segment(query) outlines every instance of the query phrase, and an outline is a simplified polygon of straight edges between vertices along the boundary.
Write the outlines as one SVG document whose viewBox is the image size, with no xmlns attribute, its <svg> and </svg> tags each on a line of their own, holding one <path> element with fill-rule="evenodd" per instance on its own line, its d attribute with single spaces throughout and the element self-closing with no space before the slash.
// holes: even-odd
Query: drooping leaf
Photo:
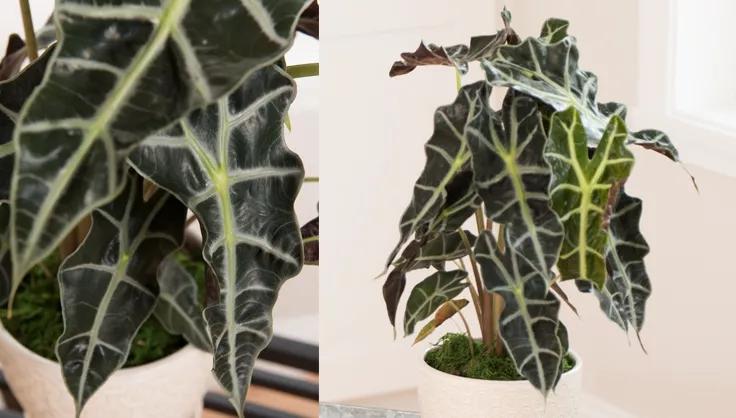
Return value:
<svg viewBox="0 0 736 418">
<path fill-rule="evenodd" d="M 639 333 L 643 325 L 645 314 L 645 304 L 651 292 L 651 285 L 643 260 L 650 250 L 638 227 L 642 211 L 642 200 L 628 195 L 621 191 L 610 221 L 608 232 L 608 245 L 606 249 L 606 257 L 609 276 L 603 289 L 595 292 L 600 301 L 600 306 L 610 319 L 615 322 L 625 330 L 630 326 Z"/>
<path fill-rule="evenodd" d="M 406 248 L 399 258 L 394 262 L 394 266 L 401 269 L 406 272 L 418 269 L 427 268 L 448 261 L 459 259 L 468 255 L 469 253 L 464 244 L 460 232 L 456 231 L 441 233 L 421 246 L 419 241 L 415 241 Z M 475 245 L 476 236 L 468 231 L 464 231 L 471 247 Z M 416 246 L 418 250 L 413 249 Z"/>
<path fill-rule="evenodd" d="M 444 303 L 435 313 L 434 318 L 425 324 L 419 332 L 418 332 L 413 344 L 415 344 L 425 339 L 430 335 L 441 325 L 447 320 L 453 316 L 470 303 L 467 299 L 458 299 L 456 300 L 450 300 Z"/>
<path fill-rule="evenodd" d="M 500 47 L 492 59 L 482 61 L 490 84 L 499 86 L 510 87 L 533 96 L 561 112 L 571 106 L 577 110 L 588 135 L 588 140 L 591 147 L 596 146 L 608 124 L 610 114 L 600 109 L 596 101 L 597 87 L 597 78 L 594 74 L 578 69 L 579 53 L 573 37 L 567 36 L 558 42 L 549 44 L 543 39 L 529 38 L 519 45 Z M 627 143 L 634 143 L 654 150 L 678 162 L 678 152 L 667 136 L 660 131 L 646 130 L 628 134 Z"/>
<path fill-rule="evenodd" d="M 426 45 L 423 41 L 414 52 L 407 52 L 401 53 L 401 61 L 394 62 L 389 73 L 392 78 L 409 73 L 419 66 L 440 65 L 454 67 L 463 74 L 468 72 L 469 63 L 491 57 L 499 47 L 505 44 L 509 38 L 517 38 L 515 32 L 510 27 L 510 14 L 502 13 L 504 27 L 494 35 L 475 36 L 471 38 L 469 46 L 461 44 L 445 47 L 432 44 Z"/>
<path fill-rule="evenodd" d="M 295 83 L 285 72 L 276 66 L 269 66 L 256 72 L 231 94 L 214 104 L 193 112 L 178 125 L 147 140 L 131 156 L 130 160 L 139 172 L 183 201 L 197 216 L 205 230 L 204 258 L 219 280 L 219 302 L 206 308 L 205 316 L 214 345 L 214 372 L 220 383 L 230 392 L 232 405 L 242 414 L 247 390 L 256 358 L 272 336 L 272 310 L 280 287 L 284 281 L 300 272 L 303 258 L 300 231 L 293 206 L 304 177 L 303 166 L 298 156 L 286 147 L 283 136 L 283 120 L 295 94 Z M 180 167 L 174 171 L 167 167 Z"/>
<path fill-rule="evenodd" d="M 0 200 L 9 200 L 10 188 L 14 159 L 15 146 L 12 142 L 19 111 L 34 90 L 41 82 L 52 51 L 47 51 L 21 72 L 10 79 L 0 82 Z"/>
<path fill-rule="evenodd" d="M 304 263 L 308 265 L 319 265 L 319 216 L 301 227 L 301 234 L 304 245 Z"/>
<path fill-rule="evenodd" d="M 298 21 L 297 30 L 316 39 L 319 39 L 319 4 L 317 0 L 312 0 L 308 7 L 303 11 Z"/>
<path fill-rule="evenodd" d="M 470 160 L 470 154 L 467 143 L 468 128 L 476 122 L 482 99 L 479 94 L 482 81 L 462 88 L 453 104 L 441 107 L 436 111 L 434 117 L 435 129 L 432 136 L 425 146 L 427 160 L 422 173 L 416 182 L 412 199 L 400 221 L 400 239 L 385 265 L 390 266 L 398 253 L 411 234 L 419 230 L 426 231 L 429 227 L 442 212 L 448 197 L 447 188 L 458 174 L 465 170 Z"/>
<path fill-rule="evenodd" d="M 486 105 L 484 115 L 486 122 L 482 129 L 469 137 L 476 188 L 483 199 L 488 217 L 499 224 L 506 224 L 510 239 L 509 244 L 516 247 L 525 254 L 532 256 L 531 260 L 541 274 L 551 283 L 553 276 L 550 270 L 557 260 L 563 235 L 562 224 L 550 205 L 549 187 L 551 175 L 550 168 L 543 157 L 546 138 L 535 100 L 510 90 L 503 104 L 503 113 L 501 118 Z"/>
<path fill-rule="evenodd" d="M 404 330 L 405 336 L 413 334 L 416 323 L 427 318 L 443 304 L 459 295 L 462 291 L 468 287 L 467 276 L 467 272 L 462 270 L 455 270 L 447 272 L 440 271 L 431 275 L 419 283 L 413 288 L 407 301 L 404 319 Z"/>
<path fill-rule="evenodd" d="M 156 300 L 156 270 L 161 260 L 178 247 L 182 242 L 186 210 L 176 199 L 162 191 L 147 202 L 143 202 L 141 194 L 142 180 L 139 176 L 131 175 L 126 188 L 114 201 L 93 212 L 93 223 L 87 238 L 77 251 L 64 261 L 59 272 L 64 331 L 57 344 L 56 353 L 61 364 L 65 382 L 74 400 L 78 416 L 88 400 L 112 373 L 123 366 L 130 350 L 132 342 L 140 327 L 153 311 Z"/>
<path fill-rule="evenodd" d="M 155 316 L 166 330 L 175 335 L 182 335 L 192 345 L 205 351 L 211 351 L 212 347 L 198 298 L 198 293 L 196 281 L 182 265 L 178 262 L 174 256 L 169 256 L 159 265 L 157 273 L 157 281 L 159 288 L 159 292 L 154 311 Z"/>
<path fill-rule="evenodd" d="M 553 116 L 545 155 L 552 168 L 552 180 L 550 187 L 553 208 L 563 222 L 565 232 L 558 267 L 563 280 L 578 279 L 592 281 L 598 289 L 602 288 L 606 278 L 605 254 L 607 239 L 605 219 L 610 206 L 609 193 L 627 179 L 634 162 L 633 156 L 625 145 L 627 134 L 626 126 L 619 116 L 613 116 L 591 158 L 589 157 L 586 136 L 579 113 L 572 107 Z"/>
<path fill-rule="evenodd" d="M 158 1 L 122 0 L 98 2 L 71 0 L 57 0 L 55 12 L 59 41 L 47 76 L 19 117 L 19 128 L 15 133 L 18 150 L 11 194 L 11 215 L 14 231 L 11 237 L 15 288 L 30 268 L 52 251 L 78 222 L 95 208 L 113 199 L 124 187 L 127 155 L 146 137 L 168 126 L 190 111 L 209 103 L 230 92 L 255 70 L 278 60 L 292 44 L 298 19 L 308 0 L 176 0 Z"/>
<path fill-rule="evenodd" d="M 395 319 L 398 306 L 406 285 L 406 274 L 411 271 L 424 268 L 433 267 L 444 271 L 444 262 L 459 259 L 469 254 L 463 242 L 459 231 L 440 233 L 430 240 L 424 243 L 418 240 L 412 241 L 404 250 L 401 255 L 393 264 L 394 268 L 387 277 L 382 289 L 390 324 L 395 327 Z M 465 231 L 466 236 L 471 246 L 475 245 L 476 238 L 472 233 Z"/>
<path fill-rule="evenodd" d="M 568 36 L 567 31 L 569 27 L 569 23 L 567 20 L 556 18 L 550 18 L 545 21 L 542 29 L 540 39 L 550 44 L 558 42 L 562 40 Z"/>
<path fill-rule="evenodd" d="M 548 280 L 531 260 L 535 260 L 535 255 L 527 252 L 530 247 L 507 246 L 505 252 L 501 252 L 490 231 L 484 231 L 478 239 L 475 251 L 485 286 L 488 291 L 500 294 L 505 302 L 505 306 L 500 318 L 501 337 L 520 374 L 526 378 L 546 396 L 555 386 L 560 372 L 562 360 L 567 351 L 565 331 L 558 319 L 560 303 L 548 290 Z M 512 242 L 507 229 L 506 238 L 507 242 Z"/>
</svg>

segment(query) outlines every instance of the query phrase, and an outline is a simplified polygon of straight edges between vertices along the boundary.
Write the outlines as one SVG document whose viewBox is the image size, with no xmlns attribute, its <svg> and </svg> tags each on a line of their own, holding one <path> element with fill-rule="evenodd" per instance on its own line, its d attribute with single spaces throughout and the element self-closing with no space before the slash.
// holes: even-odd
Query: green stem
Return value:
<svg viewBox="0 0 736 418">
<path fill-rule="evenodd" d="M 456 88 L 458 92 L 459 92 L 462 87 L 462 76 L 461 72 L 457 69 L 455 70 L 455 74 Z"/>
<path fill-rule="evenodd" d="M 28 0 L 19 0 L 25 35 L 26 48 L 28 53 L 29 60 L 34 62 L 38 57 L 38 49 L 31 12 Z"/>
<path fill-rule="evenodd" d="M 305 183 L 319 183 L 319 177 L 305 177 L 304 180 Z"/>
<path fill-rule="evenodd" d="M 319 236 L 311 236 L 313 237 L 308 237 L 303 239 L 303 244 L 307 244 L 311 242 L 319 241 Z"/>
<path fill-rule="evenodd" d="M 468 338 L 471 356 L 474 356 L 474 342 L 470 328 L 468 323 L 465 317 L 462 313 L 459 307 L 455 304 L 453 300 L 449 300 L 449 303 L 455 310 L 460 317 L 466 329 L 467 334 Z"/>
<path fill-rule="evenodd" d="M 302 64 L 294 65 L 287 66 L 286 70 L 289 75 L 294 78 L 301 78 L 319 76 L 319 63 L 310 63 L 306 64 Z"/>
</svg>

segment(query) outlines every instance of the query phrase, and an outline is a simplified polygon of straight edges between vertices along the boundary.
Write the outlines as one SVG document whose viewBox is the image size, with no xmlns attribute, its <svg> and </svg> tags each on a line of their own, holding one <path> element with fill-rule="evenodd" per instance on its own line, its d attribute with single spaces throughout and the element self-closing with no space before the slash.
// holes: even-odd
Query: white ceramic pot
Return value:
<svg viewBox="0 0 736 418">
<path fill-rule="evenodd" d="M 426 362 L 422 362 L 422 369 L 418 391 L 422 418 L 536 418 L 540 417 L 551 418 L 574 418 L 580 416 L 582 396 L 582 363 L 577 354 L 570 352 L 575 361 L 574 368 L 563 374 L 554 392 L 549 394 L 545 403 L 543 396 L 527 381 L 493 381 L 461 377 L 442 372 L 431 367 Z"/>
<path fill-rule="evenodd" d="M 80 418 L 201 418 L 203 407 L 203 399 L 206 392 L 212 361 L 212 356 L 189 345 L 169 356 L 146 365 L 124 369 L 117 372 L 89 399 Z M 0 326 L 0 363 L 12 391 L 23 408 L 25 418 L 74 418 L 74 402 L 64 383 L 59 364 L 39 356 L 26 348 L 11 336 L 4 328 Z"/>
</svg>

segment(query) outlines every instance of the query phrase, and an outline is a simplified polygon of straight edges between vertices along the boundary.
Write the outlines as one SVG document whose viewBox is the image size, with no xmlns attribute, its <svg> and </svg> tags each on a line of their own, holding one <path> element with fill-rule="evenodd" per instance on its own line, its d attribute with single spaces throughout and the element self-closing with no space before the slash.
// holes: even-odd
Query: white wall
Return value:
<svg viewBox="0 0 736 418">
<path fill-rule="evenodd" d="M 641 417 L 729 416 L 736 364 L 729 360 L 736 335 L 731 319 L 732 294 L 736 291 L 732 264 L 736 221 L 732 214 L 736 198 L 736 179 L 720 173 L 734 162 L 723 156 L 734 149 L 724 137 L 673 117 L 669 38 L 670 0 L 633 1 L 545 1 L 519 0 L 503 2 L 514 14 L 514 26 L 524 35 L 536 35 L 544 18 L 553 16 L 571 19 L 571 32 L 579 38 L 583 67 L 599 74 L 601 100 L 620 100 L 632 106 L 629 119 L 633 128 L 657 127 L 667 130 L 682 150 L 684 161 L 709 166 L 711 170 L 688 164 L 700 186 L 700 195 L 694 191 L 683 168 L 658 155 L 638 148 L 635 152 L 638 160 L 627 189 L 644 200 L 643 230 L 653 250 L 646 260 L 654 291 L 649 303 L 647 321 L 642 336 L 649 354 L 641 352 L 633 335 L 628 338 L 600 312 L 595 299 L 566 286 L 582 317 L 564 313 L 573 346 L 585 360 L 585 389 Z M 373 281 L 398 237 L 397 224 L 424 161 L 422 146 L 432 132 L 432 111 L 454 99 L 453 72 L 447 68 L 421 68 L 406 76 L 389 80 L 387 70 L 400 51 L 413 50 L 420 39 L 442 42 L 464 41 L 472 34 L 493 32 L 497 17 L 488 1 L 371 1 L 327 0 L 323 2 L 322 77 L 321 137 L 322 205 L 322 260 L 320 297 L 321 399 L 334 402 L 415 387 L 419 359 L 426 344 L 412 349 L 408 340 L 393 341 L 381 297 L 381 280 Z"/>
</svg>

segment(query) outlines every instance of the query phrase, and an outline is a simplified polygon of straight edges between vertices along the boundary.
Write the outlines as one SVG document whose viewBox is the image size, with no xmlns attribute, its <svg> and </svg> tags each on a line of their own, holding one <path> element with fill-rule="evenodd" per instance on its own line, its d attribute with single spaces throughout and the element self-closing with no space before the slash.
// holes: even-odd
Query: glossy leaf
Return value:
<svg viewBox="0 0 736 418">
<path fill-rule="evenodd" d="M 319 216 L 301 227 L 301 234 L 304 245 L 304 263 L 308 265 L 319 265 Z"/>
<path fill-rule="evenodd" d="M 10 188 L 14 159 L 15 147 L 13 143 L 13 135 L 20 110 L 34 90 L 41 82 L 50 57 L 52 52 L 48 51 L 21 72 L 10 79 L 0 82 L 0 200 L 9 200 Z"/>
<path fill-rule="evenodd" d="M 255 70 L 278 60 L 292 44 L 298 17 L 307 5 L 307 0 L 185 0 L 147 1 L 134 0 L 100 1 L 57 0 L 55 14 L 59 38 L 48 76 L 22 112 L 16 138 L 18 148 L 11 198 L 11 216 L 14 229 L 11 239 L 15 287 L 32 266 L 49 254 L 85 215 L 114 198 L 124 187 L 127 155 L 146 137 L 171 124 L 190 111 L 213 101 L 230 92 Z"/>
<path fill-rule="evenodd" d="M 544 158 L 546 138 L 535 100 L 510 90 L 503 104 L 503 113 L 501 118 L 487 106 L 484 115 L 487 121 L 481 130 L 469 137 L 476 188 L 483 199 L 488 217 L 498 224 L 507 224 L 511 245 L 534 258 L 530 259 L 541 273 L 550 283 L 553 277 L 550 270 L 557 260 L 563 235 L 562 224 L 550 206 L 550 196 L 548 191 L 551 175 L 550 169 Z"/>
<path fill-rule="evenodd" d="M 500 294 L 504 301 L 505 306 L 500 318 L 500 333 L 503 341 L 520 374 L 526 378 L 546 396 L 555 386 L 560 373 L 562 360 L 567 351 L 566 333 L 558 318 L 560 303 L 548 290 L 548 278 L 540 272 L 534 261 L 536 256 L 528 252 L 530 247 L 507 246 L 505 253 L 500 250 L 490 231 L 484 231 L 479 238 L 475 250 L 476 258 L 480 266 L 485 287 L 488 291 Z M 507 229 L 506 238 L 507 242 L 512 242 Z"/>
<path fill-rule="evenodd" d="M 205 351 L 211 351 L 212 347 L 199 302 L 197 284 L 193 276 L 178 262 L 174 256 L 169 256 L 158 266 L 157 281 L 159 288 L 159 292 L 154 311 L 155 316 L 166 330 L 174 335 L 182 335 L 192 345 Z"/>
<path fill-rule="evenodd" d="M 649 247 L 639 229 L 639 224 L 642 211 L 642 201 L 626 194 L 622 191 L 615 206 L 608 229 L 608 245 L 606 251 L 606 258 L 609 275 L 604 287 L 600 292 L 596 291 L 601 307 L 608 317 L 615 322 L 625 330 L 630 326 L 638 333 L 643 325 L 645 314 L 645 304 L 651 292 L 651 284 L 644 263 L 644 257 L 649 253 Z"/>
<path fill-rule="evenodd" d="M 574 108 L 553 115 L 545 156 L 552 167 L 553 174 L 550 189 L 553 208 L 563 221 L 565 233 L 558 266 L 563 280 L 580 279 L 593 282 L 598 289 L 602 288 L 606 279 L 605 252 L 607 241 L 606 216 L 610 208 L 609 194 L 627 179 L 634 162 L 633 156 L 625 145 L 627 132 L 624 122 L 617 116 L 613 116 L 591 158 L 588 153 L 585 133 L 580 116 Z"/>
<path fill-rule="evenodd" d="M 441 213 L 445 206 L 448 196 L 447 188 L 459 173 L 463 172 L 470 160 L 470 154 L 467 142 L 468 128 L 479 120 L 478 115 L 483 98 L 478 95 L 480 82 L 462 88 L 453 104 L 441 107 L 436 111 L 434 119 L 435 127 L 434 133 L 424 147 L 427 158 L 422 174 L 416 182 L 412 199 L 409 206 L 405 211 L 400 221 L 400 239 L 385 265 L 390 266 L 398 253 L 411 234 L 417 231 L 426 231 Z"/>
<path fill-rule="evenodd" d="M 566 20 L 555 18 L 551 18 L 545 21 L 542 29 L 540 39 L 548 43 L 554 43 L 559 42 L 568 36 L 567 31 L 569 27 L 569 22 Z"/>
<path fill-rule="evenodd" d="M 459 259 L 468 255 L 469 253 L 462 239 L 461 232 L 457 231 L 441 233 L 434 238 L 422 245 L 417 241 L 412 242 L 405 250 L 399 258 L 394 262 L 394 266 L 403 270 L 406 272 L 418 269 L 427 268 L 448 261 Z M 464 231 L 472 249 L 477 237 L 468 231 Z"/>
<path fill-rule="evenodd" d="M 434 318 L 425 324 L 419 332 L 418 332 L 413 344 L 415 344 L 425 339 L 430 335 L 441 325 L 469 304 L 468 299 L 458 299 L 456 300 L 451 300 L 444 303 L 435 313 Z"/>
<path fill-rule="evenodd" d="M 446 196 L 445 201 L 438 213 L 427 226 L 419 229 L 416 233 L 418 235 L 431 237 L 437 234 L 457 231 L 476 211 L 482 205 L 482 200 L 478 194 L 474 185 L 473 178 L 474 175 L 472 170 L 468 168 L 460 171 L 448 184 L 445 189 Z"/>
<path fill-rule="evenodd" d="M 405 336 L 412 334 L 417 323 L 428 317 L 447 301 L 452 299 L 459 295 L 462 291 L 468 287 L 467 276 L 467 272 L 460 270 L 445 272 L 437 272 L 431 275 L 422 281 L 413 288 L 407 301 L 404 319 L 404 330 Z"/>
<path fill-rule="evenodd" d="M 407 74 L 419 66 L 427 66 L 438 65 L 454 67 L 463 74 L 468 73 L 469 63 L 491 57 L 499 47 L 505 44 L 509 38 L 516 38 L 516 34 L 510 27 L 510 14 L 502 14 L 504 28 L 493 35 L 477 36 L 471 38 L 469 45 L 455 45 L 446 47 L 433 44 L 426 45 L 423 41 L 414 52 L 407 52 L 401 53 L 401 60 L 394 62 L 388 74 L 392 77 Z"/>
<path fill-rule="evenodd" d="M 596 101 L 597 87 L 597 78 L 594 74 L 579 69 L 578 64 L 579 53 L 573 37 L 568 36 L 557 42 L 551 44 L 542 39 L 529 38 L 519 45 L 500 47 L 493 58 L 483 62 L 488 79 L 493 85 L 510 87 L 539 99 L 559 111 L 574 107 L 579 113 L 588 135 L 589 145 L 595 148 L 608 124 L 610 114 L 601 111 Z M 667 136 L 660 131 L 647 130 L 628 134 L 627 143 L 633 143 L 655 150 L 673 160 L 678 161 L 678 152 Z"/>
<path fill-rule="evenodd" d="M 302 239 L 293 206 L 304 177 L 303 166 L 298 156 L 286 147 L 283 136 L 283 121 L 295 93 L 295 83 L 285 72 L 276 66 L 270 66 L 256 72 L 231 94 L 214 104 L 193 112 L 178 125 L 148 139 L 129 159 L 139 172 L 180 199 L 198 216 L 205 233 L 203 256 L 216 275 L 219 283 L 219 302 L 205 308 L 205 316 L 214 345 L 214 372 L 220 383 L 230 392 L 232 405 L 242 414 L 247 390 L 256 358 L 272 337 L 272 311 L 279 289 L 285 280 L 297 274 L 302 266 Z"/>
<path fill-rule="evenodd" d="M 145 203 L 141 197 L 142 178 L 132 175 L 126 189 L 111 203 L 93 212 L 93 222 L 89 234 L 78 250 L 63 262 L 59 274 L 64 331 L 57 344 L 56 350 L 66 385 L 73 397 L 78 416 L 88 400 L 112 373 L 123 366 L 130 350 L 132 342 L 140 327 L 153 311 L 156 300 L 156 269 L 163 258 L 180 246 L 182 241 L 186 210 L 176 199 L 162 191 Z"/>
</svg>

